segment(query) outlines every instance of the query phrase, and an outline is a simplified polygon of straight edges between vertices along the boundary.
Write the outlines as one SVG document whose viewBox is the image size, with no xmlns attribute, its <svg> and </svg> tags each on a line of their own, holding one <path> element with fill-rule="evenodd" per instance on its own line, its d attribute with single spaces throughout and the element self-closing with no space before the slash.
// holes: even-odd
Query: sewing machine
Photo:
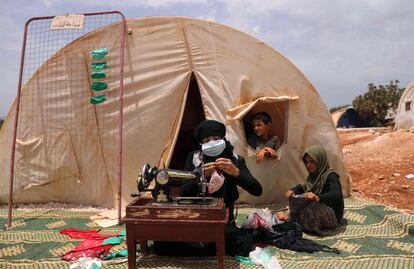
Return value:
<svg viewBox="0 0 414 269">
<path fill-rule="evenodd" d="M 132 194 L 132 196 L 140 196 L 140 192 L 151 192 L 153 198 L 156 203 L 186 204 L 203 205 L 212 205 L 217 202 L 217 199 L 212 197 L 206 197 L 208 184 L 201 168 L 193 171 L 186 171 L 170 169 L 157 169 L 157 167 L 152 167 L 148 164 L 145 164 L 139 174 L 137 181 L 138 194 Z M 196 180 L 200 186 L 201 191 L 198 197 L 180 197 L 180 188 L 183 180 Z M 155 184 L 151 184 L 154 180 Z"/>
<path fill-rule="evenodd" d="M 223 198 L 206 197 L 206 193 L 208 185 L 203 175 L 202 171 L 185 171 L 169 169 L 158 169 L 146 164 L 139 175 L 137 181 L 138 194 L 132 194 L 138 197 L 126 206 L 126 214 L 123 220 L 126 225 L 128 252 L 128 269 L 136 268 L 136 245 L 139 241 L 142 256 L 147 254 L 147 240 L 170 241 L 197 242 L 215 242 L 216 246 L 217 264 L 217 268 L 224 269 L 225 243 L 224 235 L 225 227 L 228 221 L 229 213 L 225 206 Z M 201 190 L 200 197 L 180 197 L 178 192 L 174 191 L 175 184 L 179 186 L 182 180 L 195 180 L 200 184 Z M 152 197 L 147 197 L 139 194 L 142 192 L 151 192 Z"/>
</svg>

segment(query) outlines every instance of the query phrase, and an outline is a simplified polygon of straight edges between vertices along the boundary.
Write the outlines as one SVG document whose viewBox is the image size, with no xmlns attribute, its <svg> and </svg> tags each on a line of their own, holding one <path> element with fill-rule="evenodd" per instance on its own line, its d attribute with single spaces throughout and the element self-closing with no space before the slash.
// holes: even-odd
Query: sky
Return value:
<svg viewBox="0 0 414 269">
<path fill-rule="evenodd" d="M 121 0 L 74 0 L 70 1 L 58 0 L 0 0 L 0 54 L 2 61 L 0 68 L 0 76 L 2 83 L 0 91 L 0 117 L 4 118 L 17 94 L 19 67 L 24 25 L 29 18 L 39 16 L 49 16 L 90 12 L 112 10 L 121 11 L 127 19 L 149 16 L 186 16 L 218 22 L 243 31 L 265 42 L 280 52 L 299 68 L 316 88 L 328 107 L 350 104 L 355 97 L 366 92 L 368 83 L 386 85 L 392 80 L 399 80 L 399 86 L 403 88 L 414 79 L 414 1 L 404 0 L 265 0 L 258 1 L 246 0 Z"/>
</svg>

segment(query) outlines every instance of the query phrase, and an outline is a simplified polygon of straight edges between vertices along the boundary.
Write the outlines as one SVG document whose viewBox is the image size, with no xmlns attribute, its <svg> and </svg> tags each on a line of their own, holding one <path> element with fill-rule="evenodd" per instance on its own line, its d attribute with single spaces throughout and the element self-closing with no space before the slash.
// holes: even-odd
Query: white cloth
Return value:
<svg viewBox="0 0 414 269">
<path fill-rule="evenodd" d="M 102 264 L 102 261 L 95 258 L 93 259 L 90 257 L 82 257 L 75 263 L 70 265 L 69 269 L 94 269 L 101 268 Z"/>
<path fill-rule="evenodd" d="M 215 170 L 211 176 L 210 181 L 208 185 L 208 191 L 209 193 L 213 193 L 219 190 L 224 183 L 224 176 L 216 171 Z"/>
</svg>

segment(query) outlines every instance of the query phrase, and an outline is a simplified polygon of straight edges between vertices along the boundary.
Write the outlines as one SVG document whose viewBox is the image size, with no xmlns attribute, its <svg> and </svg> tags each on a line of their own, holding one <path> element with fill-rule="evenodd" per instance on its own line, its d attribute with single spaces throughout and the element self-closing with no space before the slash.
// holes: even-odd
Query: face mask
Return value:
<svg viewBox="0 0 414 269">
<path fill-rule="evenodd" d="M 222 139 L 218 140 L 214 140 L 207 142 L 209 143 L 202 144 L 202 152 L 206 155 L 210 157 L 215 157 L 221 154 L 224 150 L 226 146 L 226 144 L 224 140 Z"/>
</svg>

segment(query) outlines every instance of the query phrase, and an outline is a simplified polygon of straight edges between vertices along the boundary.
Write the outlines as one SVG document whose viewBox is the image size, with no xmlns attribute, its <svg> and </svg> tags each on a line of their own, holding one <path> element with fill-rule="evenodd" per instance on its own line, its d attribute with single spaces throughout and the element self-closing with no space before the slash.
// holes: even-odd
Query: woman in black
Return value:
<svg viewBox="0 0 414 269">
<path fill-rule="evenodd" d="M 185 170 L 192 171 L 198 168 L 202 167 L 209 182 L 211 176 L 216 173 L 220 176 L 224 177 L 224 182 L 217 190 L 213 192 L 209 188 L 209 195 L 213 197 L 223 197 L 226 205 L 229 209 L 229 223 L 234 220 L 234 203 L 239 197 L 237 186 L 239 186 L 254 196 L 260 196 L 262 193 L 262 186 L 252 175 L 246 165 L 243 157 L 234 153 L 232 144 L 224 138 L 226 133 L 224 124 L 214 120 L 206 120 L 198 125 L 194 131 L 194 136 L 201 145 L 201 149 L 190 153 L 187 158 Z M 200 192 L 199 185 L 192 181 L 186 181 L 182 187 L 182 196 L 195 196 Z"/>
<path fill-rule="evenodd" d="M 225 139 L 226 130 L 224 124 L 214 120 L 207 120 L 200 123 L 194 130 L 194 136 L 201 147 L 201 149 L 190 153 L 187 158 L 185 169 L 191 171 L 201 167 L 209 183 L 208 194 L 213 197 L 219 197 L 224 199 L 225 205 L 229 210 L 229 221 L 226 227 L 226 251 L 228 255 L 239 255 L 248 256 L 253 246 L 253 242 L 249 235 L 234 224 L 234 206 L 235 202 L 239 197 L 237 186 L 239 186 L 254 196 L 260 196 L 262 193 L 262 186 L 252 175 L 246 165 L 243 157 L 235 154 L 231 143 Z M 201 192 L 199 184 L 193 181 L 185 181 L 182 185 L 182 196 L 196 196 Z"/>
</svg>

